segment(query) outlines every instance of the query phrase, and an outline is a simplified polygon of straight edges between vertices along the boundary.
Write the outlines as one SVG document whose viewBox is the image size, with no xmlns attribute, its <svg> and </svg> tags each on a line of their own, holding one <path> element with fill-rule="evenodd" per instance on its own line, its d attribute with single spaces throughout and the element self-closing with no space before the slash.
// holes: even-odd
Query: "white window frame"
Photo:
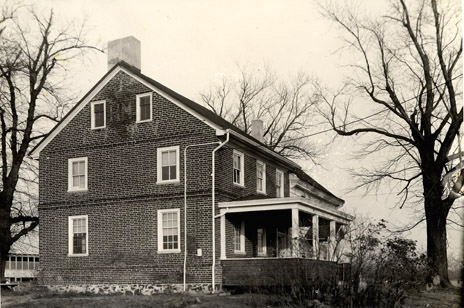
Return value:
<svg viewBox="0 0 464 308">
<path fill-rule="evenodd" d="M 257 160 L 256 165 L 256 190 L 257 192 L 262 194 L 266 194 L 266 164 L 263 162 L 259 160 Z M 262 190 L 259 190 L 258 185 L 258 165 L 261 165 L 263 170 L 263 179 Z"/>
<path fill-rule="evenodd" d="M 234 229 L 234 253 L 237 254 L 246 254 L 245 245 L 245 225 L 244 221 L 241 221 L 240 224 L 240 248 L 239 250 L 235 249 L 235 236 L 236 224 L 233 225 Z"/>
<path fill-rule="evenodd" d="M 106 128 L 106 101 L 104 100 L 100 101 L 97 101 L 91 102 L 91 129 L 101 129 Z M 95 124 L 95 105 L 97 105 L 98 104 L 103 104 L 103 114 L 104 122 L 103 126 L 100 126 L 96 127 Z"/>
<path fill-rule="evenodd" d="M 145 93 L 136 95 L 136 123 L 141 123 L 148 122 L 152 121 L 153 115 L 152 116 L 153 110 L 153 96 L 152 92 L 148 92 L 150 93 Z M 141 115 L 140 112 L 140 99 L 143 97 L 147 97 L 145 96 L 149 96 L 150 100 L 150 118 L 145 120 L 140 120 Z"/>
<path fill-rule="evenodd" d="M 284 198 L 284 182 L 285 184 L 284 176 L 284 172 L 282 170 L 278 169 L 276 169 L 276 198 L 277 196 L 277 191 L 278 187 L 277 186 L 278 175 L 279 173 L 281 177 L 280 188 L 280 198 Z"/>
<path fill-rule="evenodd" d="M 180 182 L 180 146 L 173 146 L 169 147 L 157 148 L 157 184 L 161 184 L 178 183 Z M 173 150 L 177 151 L 176 152 L 176 168 L 177 166 L 176 174 L 176 178 L 174 179 L 166 180 L 162 180 L 162 153 L 166 151 L 171 151 Z"/>
<path fill-rule="evenodd" d="M 245 186 L 244 179 L 245 170 L 244 169 L 244 155 L 242 152 L 235 150 L 233 150 L 232 165 L 233 165 L 234 156 L 238 156 L 241 158 L 240 161 L 240 183 L 235 182 L 234 179 L 234 172 L 233 175 L 233 181 L 234 185 L 237 185 L 243 187 Z M 233 168 L 233 173 L 234 171 L 234 166 Z"/>
<path fill-rule="evenodd" d="M 72 192 L 87 191 L 88 189 L 88 157 L 81 157 L 77 158 L 74 158 L 68 159 L 68 192 Z M 82 161 L 86 162 L 85 163 L 85 187 L 83 188 L 77 188 L 73 187 L 72 182 L 73 184 L 72 164 L 75 162 L 80 162 Z"/>
<path fill-rule="evenodd" d="M 89 254 L 88 244 L 89 244 L 88 222 L 88 215 L 80 215 L 76 216 L 68 216 L 68 256 L 73 256 L 77 257 L 84 256 L 88 256 Z M 77 254 L 73 252 L 73 220 L 76 219 L 83 219 L 83 217 L 86 221 L 86 231 L 85 229 L 86 235 L 86 253 L 82 254 Z"/>
<path fill-rule="evenodd" d="M 158 237 L 157 235 L 158 243 L 158 253 L 180 253 L 181 251 L 181 242 L 180 231 L 181 227 L 180 216 L 180 209 L 178 208 L 174 208 L 172 209 L 168 209 L 158 210 L 157 213 L 157 231 Z M 163 232 L 162 217 L 164 213 L 176 213 L 177 217 L 178 224 L 177 226 L 178 248 L 176 249 L 164 249 L 163 246 Z"/>
<path fill-rule="evenodd" d="M 257 231 L 257 248 L 258 256 L 267 256 L 267 239 L 266 228 L 258 228 Z M 261 230 L 263 239 L 261 243 L 262 247 L 261 245 L 262 250 L 260 253 L 259 249 L 260 251 L 259 241 L 260 231 Z"/>
</svg>

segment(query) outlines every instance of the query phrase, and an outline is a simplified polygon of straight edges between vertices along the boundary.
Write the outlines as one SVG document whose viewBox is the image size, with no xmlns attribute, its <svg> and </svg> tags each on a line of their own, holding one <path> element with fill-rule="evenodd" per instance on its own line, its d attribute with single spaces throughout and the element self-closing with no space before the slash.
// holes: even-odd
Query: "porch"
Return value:
<svg viewBox="0 0 464 308">
<path fill-rule="evenodd" d="M 326 282 L 331 282 L 346 281 L 350 275 L 350 264 L 346 263 L 338 263 L 327 261 L 297 258 L 247 258 L 245 259 L 231 259 L 221 260 L 223 280 L 223 285 L 232 287 L 237 286 L 243 287 L 244 286 L 273 286 L 312 285 L 322 284 Z"/>
<path fill-rule="evenodd" d="M 348 265 L 343 265 L 344 235 L 346 226 L 352 220 L 351 216 L 321 202 L 300 197 L 289 197 L 227 202 L 219 203 L 220 212 L 221 246 L 221 262 L 223 269 L 223 285 L 270 285 L 287 284 L 293 281 L 323 279 L 344 279 Z"/>
</svg>

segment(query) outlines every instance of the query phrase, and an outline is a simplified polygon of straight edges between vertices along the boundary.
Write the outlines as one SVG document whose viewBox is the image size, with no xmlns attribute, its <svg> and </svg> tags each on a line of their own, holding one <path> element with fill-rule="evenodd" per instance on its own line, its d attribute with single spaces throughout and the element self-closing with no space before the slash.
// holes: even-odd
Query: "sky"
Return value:
<svg viewBox="0 0 464 308">
<path fill-rule="evenodd" d="M 333 88 L 340 85 L 347 73 L 345 64 L 350 55 L 339 49 L 342 45 L 339 29 L 321 15 L 316 2 L 311 0 L 301 1 L 208 1 L 204 0 L 190 1 L 175 1 L 67 0 L 40 0 L 35 5 L 44 12 L 52 8 L 59 23 L 67 24 L 71 20 L 79 21 L 86 20 L 88 41 L 104 49 L 108 41 L 132 35 L 141 41 L 142 51 L 142 72 L 172 89 L 198 102 L 199 93 L 224 76 L 233 77 L 237 74 L 237 65 L 255 67 L 269 65 L 277 75 L 285 78 L 300 71 L 306 72 Z M 339 138 L 321 162 L 321 166 L 314 166 L 307 162 L 298 162 L 304 167 L 310 169 L 309 173 L 324 186 L 346 201 L 345 211 L 377 219 L 386 219 L 398 227 L 410 220 L 411 213 L 396 207 L 397 196 L 386 191 L 370 192 L 364 197 L 362 192 L 346 192 L 356 180 L 345 170 L 350 167 L 360 166 L 360 162 L 349 160 L 354 140 L 349 138 Z M 107 71 L 106 54 L 94 53 L 80 66 L 72 68 L 73 83 L 82 97 Z M 423 224 L 405 235 L 418 241 L 418 246 L 425 250 L 425 225 Z M 360 1 L 367 12 L 380 12 L 386 9 L 383 1 Z M 455 252 L 462 242 L 462 231 L 449 230 L 451 250 Z M 316 138 L 332 138 L 333 134 L 329 133 Z"/>
</svg>

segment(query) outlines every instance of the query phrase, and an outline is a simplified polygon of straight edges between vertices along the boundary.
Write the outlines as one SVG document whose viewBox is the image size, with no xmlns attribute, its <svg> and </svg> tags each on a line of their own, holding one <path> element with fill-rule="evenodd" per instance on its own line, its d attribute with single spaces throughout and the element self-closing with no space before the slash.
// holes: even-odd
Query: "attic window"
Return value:
<svg viewBox="0 0 464 308">
<path fill-rule="evenodd" d="M 96 129 L 105 128 L 106 126 L 106 102 L 104 101 L 97 101 L 91 103 L 91 127 L 92 129 Z"/>
<path fill-rule="evenodd" d="M 152 120 L 152 94 L 150 93 L 146 93 L 144 94 L 140 94 L 136 96 L 136 122 L 138 123 L 143 122 L 147 122 Z"/>
</svg>

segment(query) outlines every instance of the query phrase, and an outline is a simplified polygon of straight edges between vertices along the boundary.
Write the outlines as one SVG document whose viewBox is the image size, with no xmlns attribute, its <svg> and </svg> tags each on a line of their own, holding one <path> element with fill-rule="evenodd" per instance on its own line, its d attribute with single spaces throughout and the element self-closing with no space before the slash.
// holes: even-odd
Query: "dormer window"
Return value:
<svg viewBox="0 0 464 308">
<path fill-rule="evenodd" d="M 152 93 L 148 93 L 144 94 L 140 94 L 136 96 L 136 122 L 138 123 L 151 121 L 152 119 Z"/>
<path fill-rule="evenodd" d="M 97 101 L 91 103 L 91 129 L 98 129 L 105 128 L 106 126 L 106 102 L 104 101 Z"/>
</svg>

